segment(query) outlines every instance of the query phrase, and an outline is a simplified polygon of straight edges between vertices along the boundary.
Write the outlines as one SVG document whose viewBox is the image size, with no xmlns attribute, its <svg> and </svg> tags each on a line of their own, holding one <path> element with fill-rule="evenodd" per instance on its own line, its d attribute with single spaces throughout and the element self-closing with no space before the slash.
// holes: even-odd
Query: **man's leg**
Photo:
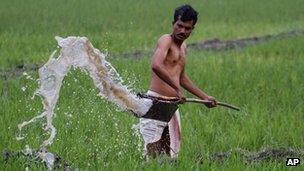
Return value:
<svg viewBox="0 0 304 171">
<path fill-rule="evenodd" d="M 169 130 L 168 126 L 166 127 L 165 127 L 160 140 L 157 141 L 152 143 L 147 144 L 146 148 L 147 150 L 147 156 L 149 156 L 156 157 L 157 155 L 164 154 L 170 155 L 170 141 Z"/>
<path fill-rule="evenodd" d="M 179 150 L 180 152 L 181 136 L 181 126 L 179 110 L 177 110 L 171 119 L 168 125 L 169 125 L 170 144 L 171 151 L 170 152 L 172 158 L 173 158 L 177 157 Z"/>
</svg>

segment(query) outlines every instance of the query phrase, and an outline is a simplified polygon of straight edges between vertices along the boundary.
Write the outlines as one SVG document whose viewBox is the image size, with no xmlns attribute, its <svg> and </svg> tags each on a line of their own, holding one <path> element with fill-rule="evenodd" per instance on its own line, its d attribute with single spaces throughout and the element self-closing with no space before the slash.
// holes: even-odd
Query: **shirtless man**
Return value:
<svg viewBox="0 0 304 171">
<path fill-rule="evenodd" d="M 197 20 L 197 12 L 189 5 L 182 5 L 176 9 L 174 14 L 173 29 L 171 34 L 165 34 L 159 38 L 156 49 L 155 49 L 152 61 L 152 76 L 149 91 L 146 93 L 153 96 L 179 97 L 181 101 L 185 101 L 181 88 L 182 87 L 191 93 L 204 100 L 208 100 L 212 102 L 208 107 L 214 107 L 218 104 L 214 97 L 210 96 L 194 85 L 185 72 L 186 52 L 186 45 L 184 41 L 189 37 Z M 170 155 L 172 157 L 176 157 L 180 148 L 180 120 L 179 111 L 177 110 L 169 122 L 170 123 L 166 123 L 152 119 L 140 118 L 140 131 L 142 134 L 145 141 L 145 147 L 147 156 L 155 156 L 162 153 Z"/>
</svg>

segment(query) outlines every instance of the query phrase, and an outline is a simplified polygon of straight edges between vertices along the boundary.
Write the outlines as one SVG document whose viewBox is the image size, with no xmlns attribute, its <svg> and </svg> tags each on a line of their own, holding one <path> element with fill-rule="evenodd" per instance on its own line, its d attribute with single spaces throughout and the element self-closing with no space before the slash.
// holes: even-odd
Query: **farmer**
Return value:
<svg viewBox="0 0 304 171">
<path fill-rule="evenodd" d="M 192 83 L 185 71 L 186 55 L 187 52 L 185 40 L 189 37 L 197 21 L 197 17 L 198 13 L 189 5 L 183 5 L 175 9 L 174 18 L 172 25 L 172 33 L 163 35 L 159 38 L 152 60 L 152 76 L 149 91 L 145 94 L 152 96 L 178 97 L 182 103 L 185 99 L 181 87 L 182 87 L 194 95 L 201 99 L 211 101 L 210 105 L 206 106 L 210 108 L 217 106 L 217 102 L 214 97 L 208 95 Z M 145 142 L 145 150 L 146 156 L 155 156 L 161 154 L 166 154 L 176 158 L 180 148 L 181 133 L 180 116 L 178 109 L 177 109 L 169 122 L 164 122 L 156 119 L 140 118 L 139 128 Z M 157 115 L 164 115 L 162 112 Z"/>
</svg>

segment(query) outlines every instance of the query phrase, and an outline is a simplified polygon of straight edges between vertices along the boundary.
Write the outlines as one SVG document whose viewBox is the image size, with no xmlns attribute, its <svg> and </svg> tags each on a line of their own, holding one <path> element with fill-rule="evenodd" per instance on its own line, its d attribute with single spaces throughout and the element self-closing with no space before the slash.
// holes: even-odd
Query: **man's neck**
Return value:
<svg viewBox="0 0 304 171">
<path fill-rule="evenodd" d="M 170 35 L 173 41 L 176 45 L 180 47 L 182 45 L 183 41 L 184 40 L 179 40 L 174 37 L 172 33 L 171 35 Z"/>
</svg>

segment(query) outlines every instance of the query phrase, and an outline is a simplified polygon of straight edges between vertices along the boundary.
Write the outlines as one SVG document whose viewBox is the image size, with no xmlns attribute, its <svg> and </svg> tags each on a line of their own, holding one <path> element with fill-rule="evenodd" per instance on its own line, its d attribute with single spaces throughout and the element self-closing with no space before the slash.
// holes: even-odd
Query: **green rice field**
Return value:
<svg viewBox="0 0 304 171">
<path fill-rule="evenodd" d="M 48 149 L 69 163 L 72 169 L 87 170 L 303 170 L 303 156 L 298 156 L 301 160 L 301 164 L 294 167 L 286 167 L 286 158 L 274 158 L 248 163 L 236 149 L 242 149 L 252 153 L 268 149 L 293 149 L 304 153 L 304 34 L 262 42 L 258 44 L 230 50 L 212 51 L 189 49 L 187 57 L 186 72 L 195 84 L 219 100 L 233 104 L 242 108 L 241 112 L 234 111 L 221 107 L 209 109 L 198 104 L 184 104 L 180 106 L 182 127 L 182 145 L 180 154 L 176 161 L 163 156 L 148 161 L 143 158 L 143 142 L 141 136 L 131 127 L 139 121 L 130 113 L 118 110 L 116 106 L 98 96 L 98 91 L 87 74 L 77 69 L 69 72 L 64 81 L 56 108 L 53 123 L 57 130 L 55 141 Z M 187 41 L 188 44 L 217 38 L 223 40 L 234 40 L 243 38 L 277 34 L 294 30 L 304 30 L 304 0 L 270 0 L 266 1 L 258 0 L 212 0 L 173 1 L 97 0 L 55 0 L 51 1 L 43 0 L 0 0 L 0 117 L 0 151 L 20 151 L 27 145 L 36 150 L 49 135 L 43 128 L 46 122 L 45 118 L 26 127 L 23 131 L 25 139 L 17 141 L 18 124 L 39 114 L 43 108 L 41 100 L 38 96 L 32 99 L 33 94 L 38 87 L 38 71 L 34 68 L 42 66 L 57 47 L 54 36 L 87 36 L 95 47 L 108 54 L 108 59 L 134 93 L 146 91 L 149 86 L 151 53 L 145 53 L 140 57 L 132 57 L 134 51 L 152 52 L 156 42 L 162 34 L 171 32 L 174 8 L 185 3 L 191 4 L 199 13 L 199 19 L 192 35 Z M 0 170 L 48 170 L 44 164 L 31 161 L 24 157 L 13 157 L 6 161 L 3 154 L 0 158 Z M 210 159 L 211 154 L 228 152 L 232 151 L 231 155 L 222 161 Z M 53 170 L 64 170 L 62 166 Z M 194 97 L 186 92 L 186 97 Z M 123 56 L 128 53 L 128 57 Z"/>
</svg>

